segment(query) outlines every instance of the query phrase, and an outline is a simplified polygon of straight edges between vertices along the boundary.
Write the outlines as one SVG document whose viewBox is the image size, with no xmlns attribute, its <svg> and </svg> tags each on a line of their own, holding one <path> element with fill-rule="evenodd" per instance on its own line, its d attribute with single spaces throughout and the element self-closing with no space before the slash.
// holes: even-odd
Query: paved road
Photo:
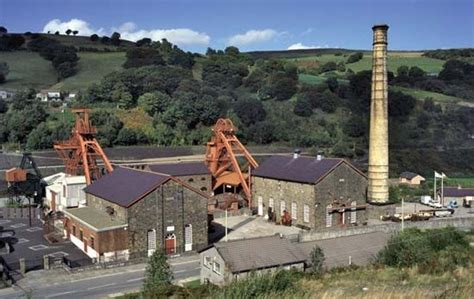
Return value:
<svg viewBox="0 0 474 299">
<path fill-rule="evenodd" d="M 70 299 L 77 298 L 102 298 L 114 293 L 127 292 L 140 289 L 142 285 L 144 276 L 144 265 L 140 265 L 128 269 L 116 268 L 116 272 L 104 274 L 99 276 L 93 276 L 95 273 L 88 272 L 82 273 L 81 278 L 74 279 L 74 281 L 63 281 L 55 283 L 46 283 L 40 279 L 31 280 L 27 282 L 19 282 L 25 290 L 32 289 L 32 298 L 66 298 Z M 180 258 L 170 261 L 174 275 L 176 281 L 199 276 L 199 260 L 197 255 L 182 259 Z M 0 298 L 25 298 L 25 292 L 18 287 L 14 287 L 13 289 L 0 291 Z"/>
</svg>

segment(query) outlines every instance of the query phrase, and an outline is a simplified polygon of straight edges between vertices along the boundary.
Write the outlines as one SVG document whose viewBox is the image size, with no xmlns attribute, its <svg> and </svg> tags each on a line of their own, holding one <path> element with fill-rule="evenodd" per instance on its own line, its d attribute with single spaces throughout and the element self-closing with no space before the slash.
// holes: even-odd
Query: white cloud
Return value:
<svg viewBox="0 0 474 299">
<path fill-rule="evenodd" d="M 274 30 L 270 29 L 267 29 L 263 30 L 250 30 L 242 34 L 238 34 L 233 36 L 229 38 L 228 43 L 228 44 L 236 46 L 240 46 L 267 41 L 273 38 L 278 35 L 278 32 Z"/>
<path fill-rule="evenodd" d="M 75 30 L 79 31 L 78 35 L 83 35 L 87 36 L 95 33 L 101 35 L 109 35 L 115 31 L 120 33 L 123 39 L 134 41 L 147 37 L 155 41 L 165 38 L 172 43 L 180 46 L 193 45 L 208 45 L 210 41 L 210 36 L 202 32 L 198 32 L 188 28 L 164 29 L 139 30 L 136 24 L 132 22 L 128 22 L 124 23 L 118 27 L 113 27 L 108 30 L 104 30 L 103 28 L 97 29 L 93 28 L 88 22 L 78 19 L 73 19 L 63 22 L 58 19 L 53 19 L 46 24 L 43 29 L 45 33 L 49 31 L 53 33 L 57 31 L 64 34 L 67 29 Z"/>
<path fill-rule="evenodd" d="M 104 30 L 101 28 L 97 30 L 93 28 L 90 24 L 83 20 L 77 19 L 72 19 L 68 21 L 63 22 L 59 19 L 53 19 L 46 24 L 43 29 L 44 34 L 45 33 L 49 32 L 53 33 L 58 31 L 63 34 L 69 29 L 78 31 L 78 35 L 82 35 L 87 36 L 95 33 L 102 34 L 104 33 Z"/>
<path fill-rule="evenodd" d="M 310 49 L 328 48 L 329 48 L 329 45 L 320 46 L 316 45 L 305 45 L 300 42 L 293 44 L 288 47 L 287 49 L 289 50 L 293 50 Z"/>
<path fill-rule="evenodd" d="M 300 34 L 302 36 L 308 35 L 308 34 L 312 33 L 314 29 L 313 28 L 309 28 L 307 29 Z"/>
</svg>

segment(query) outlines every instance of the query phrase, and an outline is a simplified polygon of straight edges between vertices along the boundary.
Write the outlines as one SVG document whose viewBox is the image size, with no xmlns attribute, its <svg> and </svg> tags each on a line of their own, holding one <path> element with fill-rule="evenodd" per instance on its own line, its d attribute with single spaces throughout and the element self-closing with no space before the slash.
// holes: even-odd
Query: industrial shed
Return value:
<svg viewBox="0 0 474 299">
<path fill-rule="evenodd" d="M 135 258 L 148 256 L 158 249 L 164 249 L 167 254 L 174 254 L 198 249 L 207 245 L 207 206 L 208 196 L 184 182 L 171 176 L 151 172 L 119 167 L 112 172 L 85 188 L 87 207 L 65 210 L 66 224 L 66 233 L 74 243 L 92 257 L 102 260 Z M 100 245 L 104 243 L 110 244 L 106 248 Z"/>
<path fill-rule="evenodd" d="M 316 157 L 304 157 L 296 154 L 292 156 L 273 156 L 264 161 L 253 173 L 253 207 L 257 209 L 258 215 L 267 217 L 281 223 L 284 212 L 289 213 L 292 224 L 313 229 L 362 225 L 367 222 L 366 204 L 367 178 L 363 173 L 350 163 L 343 159 Z"/>
</svg>

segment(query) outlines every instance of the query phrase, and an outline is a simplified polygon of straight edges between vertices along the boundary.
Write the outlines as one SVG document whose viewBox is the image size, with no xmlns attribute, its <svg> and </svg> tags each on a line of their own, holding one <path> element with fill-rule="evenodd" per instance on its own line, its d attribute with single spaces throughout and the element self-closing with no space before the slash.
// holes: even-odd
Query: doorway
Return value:
<svg viewBox="0 0 474 299">
<path fill-rule="evenodd" d="M 174 254 L 176 253 L 176 237 L 174 233 L 169 233 L 171 234 L 167 234 L 165 238 L 165 251 L 167 255 Z"/>
</svg>

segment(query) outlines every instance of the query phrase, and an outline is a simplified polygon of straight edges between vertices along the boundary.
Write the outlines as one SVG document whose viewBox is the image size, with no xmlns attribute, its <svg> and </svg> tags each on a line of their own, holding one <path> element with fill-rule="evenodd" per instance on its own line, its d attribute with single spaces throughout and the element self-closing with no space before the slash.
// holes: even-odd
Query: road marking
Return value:
<svg viewBox="0 0 474 299">
<path fill-rule="evenodd" d="M 26 229 L 26 231 L 31 232 L 39 231 L 43 230 L 43 228 L 37 227 L 31 227 L 33 228 Z"/>
<path fill-rule="evenodd" d="M 57 294 L 48 295 L 44 298 L 50 298 L 57 297 L 69 294 L 75 293 L 75 291 L 67 291 L 69 292 L 55 293 Z"/>
<path fill-rule="evenodd" d="M 41 244 L 40 245 L 36 245 L 28 247 L 31 250 L 35 251 L 39 250 L 48 249 L 49 247 L 45 245 Z"/>
<path fill-rule="evenodd" d="M 143 280 L 146 278 L 143 277 L 139 277 L 141 278 L 136 278 L 127 280 L 127 282 L 131 282 Z"/>
<path fill-rule="evenodd" d="M 107 284 L 93 287 L 87 288 L 87 290 L 92 290 L 106 287 L 116 285 L 116 283 L 109 283 L 111 284 Z"/>
</svg>

